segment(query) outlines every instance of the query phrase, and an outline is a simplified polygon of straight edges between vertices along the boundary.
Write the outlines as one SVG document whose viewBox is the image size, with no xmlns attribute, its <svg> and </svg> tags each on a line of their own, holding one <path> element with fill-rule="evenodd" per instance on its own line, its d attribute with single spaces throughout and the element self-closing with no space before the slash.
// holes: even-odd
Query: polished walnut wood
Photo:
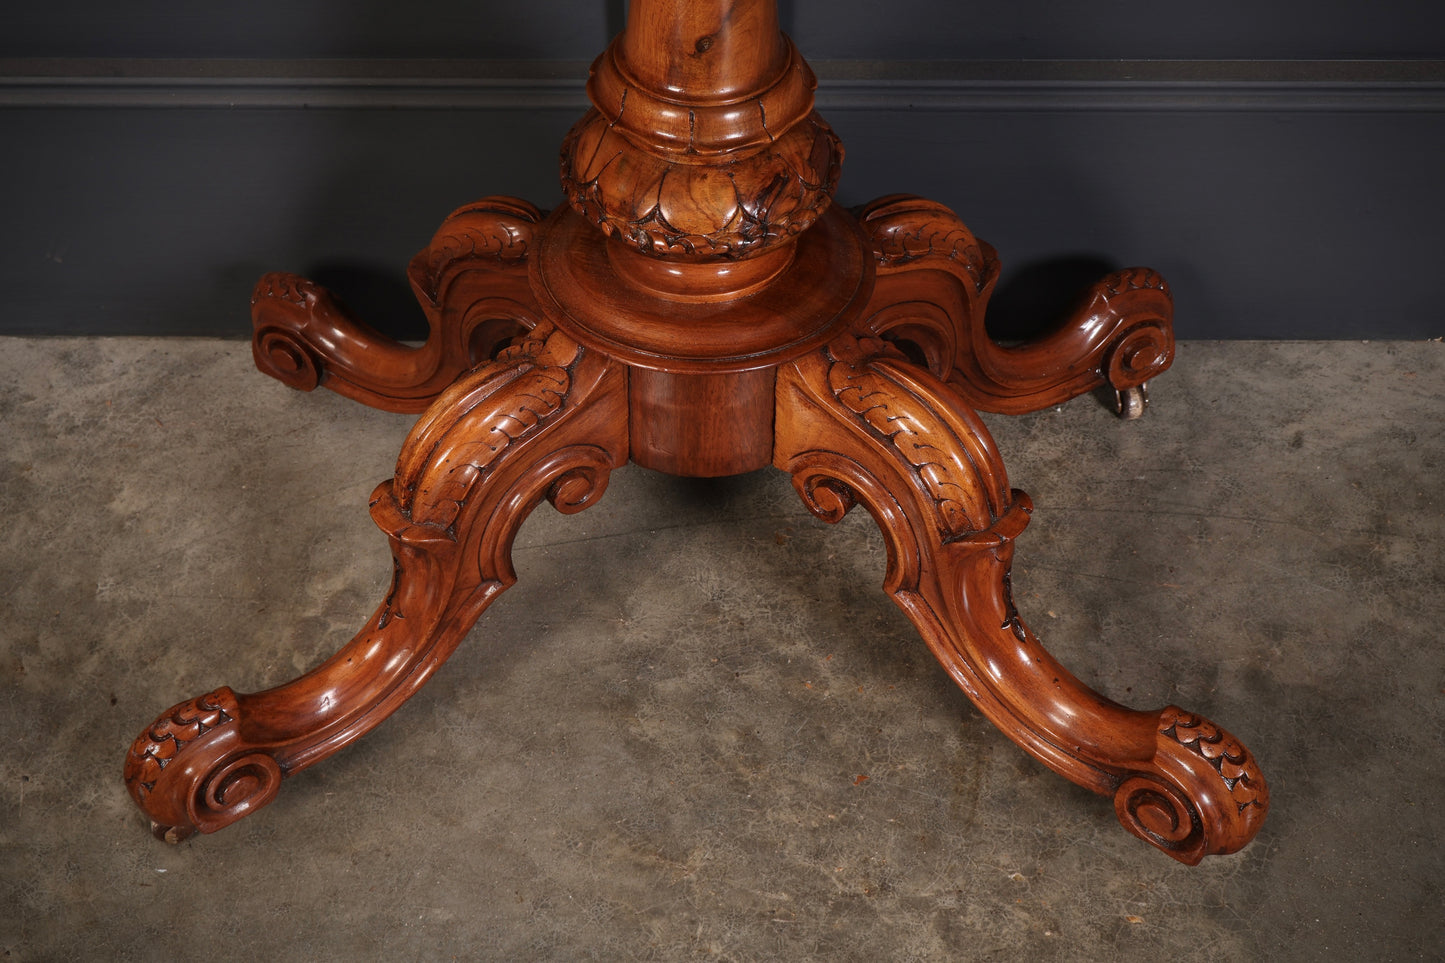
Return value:
<svg viewBox="0 0 1445 963">
<path fill-rule="evenodd" d="M 222 688 L 169 709 L 137 739 L 126 760 L 125 782 L 159 834 L 171 840 L 224 827 L 272 800 L 282 781 L 369 731 L 409 698 L 448 657 L 494 597 L 515 581 L 509 550 L 522 521 L 544 498 L 562 512 L 581 511 L 603 494 L 611 469 L 630 462 L 684 476 L 723 476 L 773 465 L 789 474 L 810 512 L 833 523 L 859 503 L 876 519 L 889 549 L 885 586 L 955 682 L 1008 737 L 1062 776 L 1112 799 L 1123 827 L 1185 863 L 1240 849 L 1257 833 L 1269 806 L 1266 784 L 1245 747 L 1214 723 L 1174 706 L 1141 713 L 1099 696 L 1054 660 L 1022 621 L 1010 595 L 1009 566 L 1032 503 L 1008 484 L 1001 459 L 975 409 L 1017 414 L 1108 386 L 1119 394 L 1124 415 L 1142 411 L 1143 385 L 1173 360 L 1170 291 L 1156 272 L 1138 267 L 1102 279 L 1053 333 L 1034 343 L 1003 347 L 986 334 L 983 314 L 999 273 L 997 255 L 944 206 L 915 196 L 888 196 L 850 212 L 830 202 L 843 158 L 839 139 L 813 109 L 814 76 L 779 27 L 772 0 L 633 0 L 626 30 L 596 62 L 588 87 L 593 106 L 564 141 L 560 174 L 568 203 L 548 214 L 517 198 L 488 197 L 453 212 L 407 271 L 432 333 L 420 348 L 391 342 L 348 315 L 323 288 L 292 274 L 267 274 L 253 296 L 254 355 L 260 369 L 301 390 L 323 385 L 373 407 L 423 414 L 405 441 L 394 477 L 375 489 L 371 514 L 391 541 L 395 580 L 372 620 L 331 659 L 291 683 L 253 695 Z"/>
</svg>

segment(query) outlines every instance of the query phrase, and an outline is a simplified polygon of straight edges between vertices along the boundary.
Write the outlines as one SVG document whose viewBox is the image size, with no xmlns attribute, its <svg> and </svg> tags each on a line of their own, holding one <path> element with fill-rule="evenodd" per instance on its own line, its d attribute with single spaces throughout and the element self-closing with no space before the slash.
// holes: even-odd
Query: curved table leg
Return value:
<svg viewBox="0 0 1445 963">
<path fill-rule="evenodd" d="M 157 835 L 170 841 L 223 828 L 273 800 L 283 778 L 327 757 L 376 726 L 411 696 L 450 655 L 487 605 L 516 579 L 509 556 L 515 533 L 543 497 L 568 514 L 585 508 L 604 492 L 610 470 L 627 460 L 625 370 L 556 333 L 540 328 L 447 390 L 413 429 L 401 453 L 395 477 L 376 488 L 372 515 L 391 540 L 395 572 L 392 587 L 370 622 L 334 656 L 295 681 L 249 696 L 224 687 L 169 709 L 139 736 L 128 753 L 123 777 L 134 799 L 149 816 Z"/>
<path fill-rule="evenodd" d="M 1133 268 L 1113 273 L 1093 286 L 1074 313 L 1042 340 L 1014 347 L 994 343 L 984 328 L 985 307 L 998 278 L 999 264 L 994 248 L 977 240 L 957 215 L 943 205 L 910 195 L 891 195 L 859 208 L 859 223 L 874 252 L 879 274 L 874 296 L 865 314 L 869 331 L 897 344 L 908 356 L 948 382 L 976 409 L 1015 414 L 1047 408 L 1104 386 L 1113 387 L 1122 417 L 1138 417 L 1145 405 L 1144 383 L 1167 369 L 1173 360 L 1172 300 L 1165 280 L 1149 268 Z"/>
<path fill-rule="evenodd" d="M 1184 863 L 1195 864 L 1206 854 L 1234 852 L 1254 838 L 1268 810 L 1268 789 L 1252 757 L 1236 739 L 1206 719 L 1172 706 L 1151 713 L 1127 709 L 1090 690 L 1047 653 L 1020 618 L 1011 598 L 1009 575 L 1016 536 L 1023 530 L 1032 506 L 1026 494 L 1009 490 L 1001 461 L 985 428 L 956 392 L 879 339 L 845 337 L 779 371 L 775 465 L 788 472 L 812 513 L 836 522 L 858 501 L 865 505 L 881 527 L 889 549 L 885 589 L 909 616 L 938 660 L 981 711 L 1011 739 L 1059 774 L 1095 792 L 1112 795 L 1123 827 Z"/>
<path fill-rule="evenodd" d="M 408 267 L 409 282 L 430 323 L 430 337 L 418 348 L 385 337 L 353 317 L 325 288 L 299 275 L 275 272 L 262 277 L 252 295 L 253 353 L 258 369 L 299 390 L 312 390 L 320 384 L 369 406 L 400 412 L 421 412 L 463 372 L 490 359 L 497 349 L 540 322 L 528 281 L 527 257 L 544 214 L 525 200 L 490 196 L 453 212 Z"/>
</svg>

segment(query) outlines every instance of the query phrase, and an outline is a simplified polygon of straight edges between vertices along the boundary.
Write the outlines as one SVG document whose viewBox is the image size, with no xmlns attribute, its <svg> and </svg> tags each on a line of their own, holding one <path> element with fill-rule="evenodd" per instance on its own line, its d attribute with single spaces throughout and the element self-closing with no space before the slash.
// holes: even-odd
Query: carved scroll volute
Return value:
<svg viewBox="0 0 1445 963">
<path fill-rule="evenodd" d="M 1206 855 L 1231 853 L 1245 846 L 1261 829 L 1269 809 L 1269 788 L 1255 760 L 1242 743 L 1214 722 L 1171 705 L 1160 713 L 1155 723 L 1156 749 L 1151 771 L 1124 773 L 1114 793 L 1115 811 L 1123 827 L 1187 865 L 1196 865 Z"/>
<path fill-rule="evenodd" d="M 157 836 L 175 843 L 197 829 L 207 833 L 229 824 L 274 800 L 284 774 L 272 754 L 247 747 L 237 731 L 241 714 L 235 692 L 225 687 L 173 707 L 135 740 L 126 758 L 123 777 L 133 799 L 148 813 Z"/>
<path fill-rule="evenodd" d="M 707 0 L 684 5 L 635 0 L 624 32 L 594 63 L 588 89 L 594 107 L 570 132 L 562 148 L 562 183 L 572 207 L 628 250 L 676 262 L 762 259 L 780 270 L 792 239 L 814 222 L 829 202 L 840 172 L 842 149 L 837 137 L 812 109 L 815 76 L 779 28 L 773 0 Z"/>
</svg>

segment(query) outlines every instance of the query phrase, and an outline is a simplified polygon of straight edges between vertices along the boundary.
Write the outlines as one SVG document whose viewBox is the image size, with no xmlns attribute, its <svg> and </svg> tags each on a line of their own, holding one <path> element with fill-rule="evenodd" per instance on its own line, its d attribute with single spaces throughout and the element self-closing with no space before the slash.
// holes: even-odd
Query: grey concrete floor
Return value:
<svg viewBox="0 0 1445 963">
<path fill-rule="evenodd" d="M 1064 782 L 1013 746 L 970 706 L 881 591 L 882 539 L 862 511 L 831 528 L 811 518 L 778 472 L 701 483 L 624 468 L 598 506 L 568 518 L 544 505 L 524 527 L 514 556 L 521 577 L 426 688 L 369 737 L 287 782 L 274 804 L 223 832 L 168 846 L 150 838 L 119 777 L 125 748 L 163 708 L 223 683 L 247 692 L 289 680 L 343 644 L 375 608 L 390 572 L 387 547 L 365 511 L 370 488 L 388 474 L 411 419 L 367 410 L 330 393 L 297 394 L 253 372 L 244 343 L 175 340 L 0 341 L 4 446 L 0 461 L 0 952 L 10 959 L 949 960 L 1440 960 L 1445 778 L 1445 561 L 1445 347 L 1437 343 L 1185 343 L 1141 422 L 1119 423 L 1091 397 L 1023 418 L 989 418 L 1015 483 L 1035 496 L 1035 520 L 1020 541 L 1014 583 L 1021 612 L 1065 665 L 1109 696 L 1142 708 L 1173 702 L 1208 714 L 1251 746 L 1272 785 L 1273 810 L 1257 842 L 1240 854 L 1184 868 L 1120 830 L 1109 802 Z"/>
</svg>

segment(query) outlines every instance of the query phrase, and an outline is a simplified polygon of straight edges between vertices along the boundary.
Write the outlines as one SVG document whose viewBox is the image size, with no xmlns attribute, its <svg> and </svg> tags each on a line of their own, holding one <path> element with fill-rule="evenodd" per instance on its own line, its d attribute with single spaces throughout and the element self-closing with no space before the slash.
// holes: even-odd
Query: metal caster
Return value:
<svg viewBox="0 0 1445 963">
<path fill-rule="evenodd" d="M 1115 390 L 1115 409 L 1120 418 L 1124 420 L 1133 420 L 1139 418 L 1144 412 L 1148 405 L 1147 382 L 1133 387 L 1121 390 Z"/>
</svg>

